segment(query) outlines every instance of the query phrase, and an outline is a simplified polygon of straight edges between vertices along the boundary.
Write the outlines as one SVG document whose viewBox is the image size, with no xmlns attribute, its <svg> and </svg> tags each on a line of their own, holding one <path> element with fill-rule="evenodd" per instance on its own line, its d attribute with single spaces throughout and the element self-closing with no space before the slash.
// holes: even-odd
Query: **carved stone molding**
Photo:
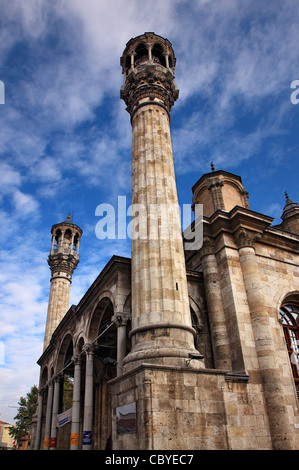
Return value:
<svg viewBox="0 0 299 470">
<path fill-rule="evenodd" d="M 130 317 L 129 315 L 122 313 L 115 313 L 113 317 L 111 319 L 116 325 L 118 327 L 122 326 L 126 326 Z"/>
<path fill-rule="evenodd" d="M 81 358 L 81 357 L 78 353 L 78 355 L 71 356 L 73 357 L 71 359 L 75 366 L 76 365 L 80 365 L 82 361 Z"/>
<path fill-rule="evenodd" d="M 213 237 L 205 236 L 203 238 L 203 242 L 202 247 L 200 251 L 202 256 L 213 254 L 215 253 L 215 245 Z"/>
<path fill-rule="evenodd" d="M 96 347 L 96 345 L 92 343 L 87 343 L 83 346 L 82 351 L 87 355 L 89 355 L 94 354 Z"/>
<path fill-rule="evenodd" d="M 133 113 L 140 104 L 148 104 L 142 100 L 147 100 L 149 103 L 162 104 L 169 113 L 174 103 L 178 99 L 179 92 L 174 82 L 174 75 L 170 70 L 157 64 L 146 63 L 135 68 L 130 71 L 125 80 L 120 96 L 125 102 L 127 106 L 127 111 L 132 115 Z"/>
<path fill-rule="evenodd" d="M 235 240 L 238 247 L 238 248 L 249 247 L 253 247 L 254 249 L 254 243 L 262 238 L 261 234 L 247 230 L 243 227 L 240 227 L 235 233 Z"/>
<path fill-rule="evenodd" d="M 65 255 L 60 253 L 52 255 L 49 255 L 48 259 L 48 263 L 50 267 L 52 274 L 52 276 L 56 275 L 61 272 L 69 274 L 71 277 L 79 262 L 79 260 L 78 256 L 70 255 Z"/>
</svg>

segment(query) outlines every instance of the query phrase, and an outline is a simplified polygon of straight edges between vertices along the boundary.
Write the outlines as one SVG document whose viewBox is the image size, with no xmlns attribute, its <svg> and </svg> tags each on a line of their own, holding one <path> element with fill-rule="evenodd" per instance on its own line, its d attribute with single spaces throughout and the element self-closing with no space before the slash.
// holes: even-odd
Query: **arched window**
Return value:
<svg viewBox="0 0 299 470">
<path fill-rule="evenodd" d="M 154 44 L 152 53 L 154 62 L 156 62 L 162 65 L 162 66 L 166 67 L 165 58 L 163 54 L 163 49 L 161 45 L 157 43 L 155 44 Z"/>
<path fill-rule="evenodd" d="M 64 247 L 70 249 L 72 240 L 72 234 L 71 230 L 67 229 L 65 232 L 64 237 Z"/>
<path fill-rule="evenodd" d="M 61 241 L 62 234 L 60 229 L 58 229 L 55 234 L 55 239 L 54 252 L 56 253 L 58 251 Z"/>
<path fill-rule="evenodd" d="M 280 310 L 281 322 L 283 326 L 283 329 L 288 352 L 293 373 L 298 399 L 299 397 L 299 304 L 287 303 L 282 306 Z"/>
<path fill-rule="evenodd" d="M 145 61 L 148 60 L 148 52 L 145 44 L 143 43 L 139 43 L 135 50 L 135 59 L 134 61 L 136 67 Z"/>
</svg>

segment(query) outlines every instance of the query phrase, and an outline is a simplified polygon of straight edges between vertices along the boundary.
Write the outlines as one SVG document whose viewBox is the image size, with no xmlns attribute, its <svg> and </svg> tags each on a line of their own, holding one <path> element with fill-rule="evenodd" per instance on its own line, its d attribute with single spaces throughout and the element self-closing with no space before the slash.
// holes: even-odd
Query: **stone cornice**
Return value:
<svg viewBox="0 0 299 470">
<path fill-rule="evenodd" d="M 95 292 L 99 293 L 99 285 L 104 281 L 106 285 L 108 279 L 109 279 L 119 271 L 126 271 L 130 272 L 131 268 L 131 260 L 132 259 L 114 255 L 105 266 L 98 276 L 92 284 L 88 289 L 82 298 L 79 302 L 76 309 L 77 315 L 80 316 L 80 311 L 82 310 L 92 303 L 94 296 Z"/>
<path fill-rule="evenodd" d="M 149 102 L 161 105 L 170 113 L 170 111 L 174 103 L 178 99 L 179 92 L 174 82 L 174 75 L 170 70 L 157 64 L 146 63 L 131 70 L 127 76 L 119 96 L 124 100 L 127 106 L 127 111 L 130 113 L 131 117 L 141 104 L 143 104 L 143 100 L 148 103 Z"/>
<path fill-rule="evenodd" d="M 233 235 L 237 246 L 253 246 L 257 242 L 271 245 L 299 253 L 299 236 L 270 226 L 274 218 L 250 210 L 242 207 L 236 206 L 229 212 L 218 210 L 210 217 L 203 217 L 203 230 L 204 242 L 200 252 L 203 254 L 213 248 L 208 246 L 221 235 L 225 233 Z M 209 244 L 206 240 L 210 240 Z"/>
<path fill-rule="evenodd" d="M 54 253 L 56 254 L 50 254 L 48 258 L 48 263 L 50 267 L 52 273 L 52 277 L 59 272 L 68 273 L 71 277 L 79 262 L 79 257 L 76 253 L 72 254 Z"/>
</svg>

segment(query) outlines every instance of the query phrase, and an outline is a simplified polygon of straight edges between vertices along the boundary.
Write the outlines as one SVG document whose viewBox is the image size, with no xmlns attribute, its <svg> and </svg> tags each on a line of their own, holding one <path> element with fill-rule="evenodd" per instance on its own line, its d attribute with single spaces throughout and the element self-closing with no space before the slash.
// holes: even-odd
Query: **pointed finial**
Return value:
<svg viewBox="0 0 299 470">
<path fill-rule="evenodd" d="M 286 190 L 285 193 L 286 201 L 286 205 L 294 204 L 292 203 L 294 202 L 290 199 L 288 194 Z"/>
<path fill-rule="evenodd" d="M 67 217 L 68 220 L 72 219 L 71 218 L 70 212 L 71 212 L 70 210 Z"/>
<path fill-rule="evenodd" d="M 215 170 L 215 168 L 213 162 L 211 162 L 210 166 L 211 164 L 211 169 L 213 173 Z"/>
</svg>

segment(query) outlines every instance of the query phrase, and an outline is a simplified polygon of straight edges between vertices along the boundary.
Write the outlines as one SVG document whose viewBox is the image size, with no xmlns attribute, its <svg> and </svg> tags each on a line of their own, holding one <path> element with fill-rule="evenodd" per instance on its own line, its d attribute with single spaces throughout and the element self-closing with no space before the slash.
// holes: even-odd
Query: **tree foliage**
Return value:
<svg viewBox="0 0 299 470">
<path fill-rule="evenodd" d="M 13 418 L 16 420 L 16 425 L 9 428 L 9 434 L 15 438 L 18 442 L 23 437 L 27 435 L 28 429 L 28 425 L 32 422 L 32 417 L 36 411 L 38 398 L 38 388 L 35 384 L 27 394 L 25 398 L 21 397 L 18 403 L 19 407 L 17 415 Z"/>
<path fill-rule="evenodd" d="M 65 411 L 72 407 L 73 395 L 73 377 L 66 374 L 65 373 L 63 380 L 63 410 L 61 411 Z"/>
</svg>

